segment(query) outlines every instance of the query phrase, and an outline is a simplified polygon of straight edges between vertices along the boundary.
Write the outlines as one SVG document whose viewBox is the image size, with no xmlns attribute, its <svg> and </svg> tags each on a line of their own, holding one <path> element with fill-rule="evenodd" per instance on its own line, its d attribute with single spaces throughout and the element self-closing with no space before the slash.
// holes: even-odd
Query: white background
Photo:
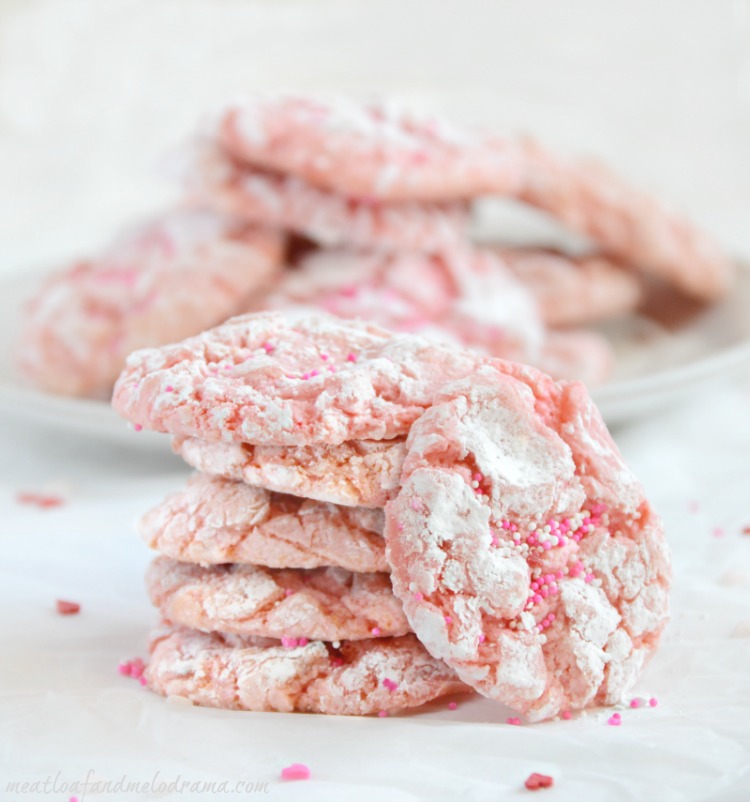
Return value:
<svg viewBox="0 0 750 802">
<path fill-rule="evenodd" d="M 430 712 L 384 720 L 241 714 L 172 707 L 116 673 L 117 661 L 143 653 L 145 632 L 153 619 L 140 582 L 148 554 L 132 532 L 132 519 L 185 479 L 185 469 L 164 451 L 120 449 L 8 419 L 0 422 L 0 799 L 6 800 L 5 780 L 38 779 L 62 771 L 62 780 L 82 779 L 91 768 L 103 780 L 149 780 L 157 769 L 166 779 L 268 781 L 271 800 L 497 800 L 525 798 L 522 782 L 532 770 L 554 774 L 556 788 L 540 792 L 548 802 L 630 800 L 745 800 L 750 798 L 750 538 L 740 531 L 750 523 L 750 387 L 715 384 L 683 407 L 616 431 L 615 436 L 664 517 L 675 560 L 674 616 L 663 645 L 636 691 L 660 698 L 659 708 L 624 712 L 622 727 L 609 727 L 598 712 L 581 720 L 515 728 L 502 724 L 509 712 L 476 699 L 451 712 L 441 703 Z M 9 272 L 55 261 L 99 243 L 130 216 L 160 207 L 171 193 L 162 154 L 186 136 L 199 116 L 223 99 L 253 89 L 339 90 L 364 95 L 393 93 L 419 106 L 509 131 L 526 130 L 571 152 L 598 154 L 691 212 L 734 250 L 750 252 L 750 34 L 747 4 L 726 2 L 540 2 L 380 2 L 193 0 L 6 0 L 0 3 L 0 269 Z M 47 512 L 17 504 L 16 492 L 50 487 L 66 494 L 66 506 Z M 309 763 L 314 775 L 310 783 L 280 784 L 279 769 L 293 762 Z M 84 604 L 80 617 L 60 618 L 52 612 L 55 598 L 71 598 Z M 210 799 L 210 794 L 89 796 L 85 799 Z M 69 799 L 61 792 L 17 799 Z"/>
</svg>

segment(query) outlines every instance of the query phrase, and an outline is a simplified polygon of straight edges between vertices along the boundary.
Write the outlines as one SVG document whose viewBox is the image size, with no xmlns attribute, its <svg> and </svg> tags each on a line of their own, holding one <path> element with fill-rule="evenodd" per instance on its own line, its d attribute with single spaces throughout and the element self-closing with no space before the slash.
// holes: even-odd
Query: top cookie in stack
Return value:
<svg viewBox="0 0 750 802">
<path fill-rule="evenodd" d="M 148 572 L 149 593 L 169 626 L 154 636 L 148 679 L 154 689 L 213 706 L 354 713 L 400 709 L 470 686 L 534 719 L 622 699 L 656 645 L 666 619 L 669 566 L 661 525 L 623 461 L 582 385 L 556 382 L 531 369 L 368 325 L 321 316 L 295 318 L 265 313 L 245 316 L 180 344 L 133 353 L 115 388 L 114 407 L 137 426 L 170 433 L 205 458 L 204 468 L 241 463 L 233 479 L 200 477 L 144 518 L 140 528 L 146 541 L 163 552 Z M 388 454 L 390 470 L 368 477 L 366 455 Z M 348 467 L 359 458 L 357 494 L 350 489 Z M 327 454 L 323 467 L 304 464 L 319 453 Z M 361 506 L 362 487 L 370 488 L 369 510 Z M 303 489 L 306 501 L 278 495 Z M 234 479 L 248 477 L 257 485 L 249 488 Z"/>
</svg>

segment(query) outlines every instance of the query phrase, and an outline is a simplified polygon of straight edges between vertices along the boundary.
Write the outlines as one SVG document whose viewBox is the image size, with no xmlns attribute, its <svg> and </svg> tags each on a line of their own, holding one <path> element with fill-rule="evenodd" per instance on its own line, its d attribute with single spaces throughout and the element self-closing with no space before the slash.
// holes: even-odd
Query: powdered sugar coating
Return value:
<svg viewBox="0 0 750 802">
<path fill-rule="evenodd" d="M 645 499 L 640 484 L 624 464 L 585 388 L 577 383 L 555 383 L 532 369 L 498 361 L 447 387 L 410 431 L 401 493 L 387 506 L 385 535 L 395 594 L 403 601 L 409 623 L 429 651 L 455 668 L 460 678 L 485 695 L 501 701 L 537 720 L 592 704 L 620 702 L 635 681 L 646 657 L 653 651 L 667 618 L 670 566 L 662 526 Z"/>
<path fill-rule="evenodd" d="M 228 565 L 204 567 L 189 563 L 181 563 L 165 557 L 157 557 L 148 568 L 146 583 L 150 599 L 160 610 L 165 619 L 194 629 L 273 638 L 306 638 L 330 641 L 404 635 L 410 631 L 399 602 L 393 594 L 388 575 L 381 573 L 355 573 L 338 568 L 294 569 L 272 569 L 249 565 Z"/>
<path fill-rule="evenodd" d="M 322 713 L 336 715 L 368 715 L 384 710 L 394 711 L 421 705 L 448 693 L 465 693 L 471 691 L 444 664 L 430 656 L 413 635 L 342 643 L 338 651 L 319 641 L 286 649 L 277 642 L 200 633 L 182 628 L 162 627 L 153 634 L 150 647 L 151 657 L 145 675 L 151 688 L 162 695 L 186 698 L 199 705 L 236 710 Z"/>
<path fill-rule="evenodd" d="M 632 312 L 640 302 L 643 292 L 643 286 L 637 275 L 606 257 L 596 254 L 574 258 L 559 252 L 535 248 L 514 248 L 500 247 L 496 252 L 534 296 L 539 306 L 541 315 L 548 326 L 579 325 Z"/>
<path fill-rule="evenodd" d="M 24 374 L 39 388 L 67 395 L 108 396 L 129 352 L 148 345 L 158 345 L 191 335 L 247 308 L 252 299 L 268 285 L 282 262 L 283 239 L 280 234 L 251 226 L 236 218 L 201 209 L 177 209 L 125 234 L 94 260 L 80 262 L 46 280 L 28 306 L 18 352 L 19 365 Z"/>
<path fill-rule="evenodd" d="M 236 163 L 218 148 L 209 146 L 196 155 L 195 162 L 188 178 L 188 192 L 201 203 L 255 223 L 287 229 L 328 247 L 345 245 L 368 248 L 395 250 L 401 249 L 434 251 L 459 245 L 466 238 L 469 221 L 469 209 L 467 203 L 422 203 L 414 201 L 385 202 L 372 198 L 354 198 L 319 188 L 296 176 L 276 173 Z"/>
<path fill-rule="evenodd" d="M 275 446 L 255 446 L 244 443 L 225 442 L 179 437 L 173 438 L 172 449 L 197 470 L 216 476 L 220 476 L 278 492 L 340 505 L 369 508 L 384 507 L 387 500 L 397 491 L 405 453 L 405 439 L 348 441 L 337 445 L 317 445 L 293 447 Z"/>
<path fill-rule="evenodd" d="M 365 105 L 342 98 L 327 100 L 290 96 L 255 97 L 229 108 L 220 123 L 218 134 L 221 144 L 234 158 L 247 163 L 299 176 L 312 184 L 350 197 L 429 201 L 469 198 L 489 192 L 508 191 L 517 187 L 521 181 L 518 149 L 514 143 L 499 140 L 483 133 L 450 125 L 443 121 L 399 112 L 384 105 Z"/>
<path fill-rule="evenodd" d="M 315 307 L 347 319 L 360 318 L 373 321 L 395 331 L 413 332 L 433 338 L 451 339 L 463 345 L 482 349 L 494 355 L 521 361 L 534 361 L 545 335 L 535 300 L 503 262 L 490 252 L 463 246 L 432 254 L 414 252 L 389 253 L 343 250 L 313 252 L 296 269 L 286 273 L 266 302 L 270 308 L 286 308 L 290 306 Z"/>
<path fill-rule="evenodd" d="M 336 566 L 355 572 L 388 572 L 382 535 L 383 521 L 382 511 L 353 507 L 343 507 L 271 492 L 227 479 L 195 474 L 183 491 L 172 494 L 140 519 L 138 529 L 143 540 L 152 548 L 173 559 L 201 564 L 248 563 L 274 568 L 315 568 L 325 566 Z"/>
<path fill-rule="evenodd" d="M 412 336 L 395 335 L 372 324 L 313 315 L 297 318 L 276 313 L 258 313 L 235 318 L 216 328 L 178 344 L 131 354 L 114 390 L 113 407 L 136 425 L 184 436 L 267 445 L 338 444 L 349 440 L 390 439 L 406 433 L 413 422 L 431 402 L 435 392 L 447 381 L 467 374 L 477 362 L 478 356 Z"/>
</svg>

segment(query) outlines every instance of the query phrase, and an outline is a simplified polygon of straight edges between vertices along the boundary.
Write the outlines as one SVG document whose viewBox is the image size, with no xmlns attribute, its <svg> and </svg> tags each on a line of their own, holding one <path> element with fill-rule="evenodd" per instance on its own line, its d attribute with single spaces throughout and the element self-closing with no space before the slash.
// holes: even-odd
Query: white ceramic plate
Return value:
<svg viewBox="0 0 750 802">
<path fill-rule="evenodd" d="M 687 397 L 705 384 L 728 376 L 750 363 L 750 269 L 740 269 L 736 287 L 731 296 L 720 304 L 705 309 L 670 296 L 661 298 L 655 293 L 647 314 L 625 318 L 602 328 L 615 346 L 617 365 L 612 381 L 592 393 L 609 425 L 614 425 L 635 419 Z M 136 436 L 105 402 L 65 398 L 38 392 L 24 386 L 13 369 L 13 347 L 23 302 L 37 281 L 35 274 L 4 278 L 0 283 L 0 342 L 3 346 L 0 358 L 0 411 L 33 419 L 41 423 L 135 446 L 164 448 L 164 437 L 144 431 Z"/>
</svg>

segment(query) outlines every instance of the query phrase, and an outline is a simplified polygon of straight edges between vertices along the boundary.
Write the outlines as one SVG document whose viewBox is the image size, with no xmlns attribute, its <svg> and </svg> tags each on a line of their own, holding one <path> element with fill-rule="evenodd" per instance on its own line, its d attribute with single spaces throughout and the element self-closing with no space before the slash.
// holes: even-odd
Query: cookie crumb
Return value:
<svg viewBox="0 0 750 802">
<path fill-rule="evenodd" d="M 524 784 L 528 790 L 538 790 L 544 788 L 553 787 L 554 781 L 552 776 L 540 774 L 535 772 L 528 776 Z"/>
<path fill-rule="evenodd" d="M 307 780 L 311 778 L 311 772 L 308 766 L 296 763 L 282 769 L 281 774 L 281 779 L 286 781 Z"/>
<path fill-rule="evenodd" d="M 56 604 L 56 610 L 59 615 L 73 615 L 79 613 L 81 606 L 79 603 L 57 599 Z"/>
</svg>

